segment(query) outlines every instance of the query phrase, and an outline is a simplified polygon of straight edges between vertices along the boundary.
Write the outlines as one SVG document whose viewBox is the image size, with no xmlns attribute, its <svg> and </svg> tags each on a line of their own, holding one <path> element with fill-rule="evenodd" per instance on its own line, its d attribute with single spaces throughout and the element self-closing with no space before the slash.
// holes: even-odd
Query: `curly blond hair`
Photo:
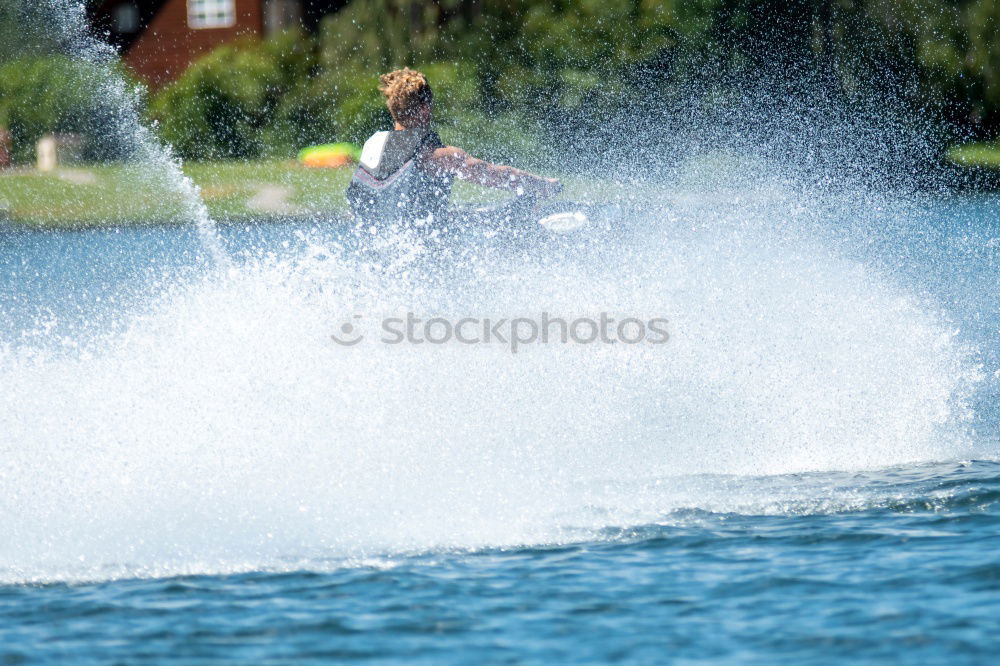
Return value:
<svg viewBox="0 0 1000 666">
<path fill-rule="evenodd" d="M 415 118 L 420 108 L 431 103 L 432 99 L 432 92 L 426 76 L 420 72 L 407 67 L 381 76 L 379 89 L 386 98 L 386 103 L 394 121 L 405 124 Z"/>
</svg>

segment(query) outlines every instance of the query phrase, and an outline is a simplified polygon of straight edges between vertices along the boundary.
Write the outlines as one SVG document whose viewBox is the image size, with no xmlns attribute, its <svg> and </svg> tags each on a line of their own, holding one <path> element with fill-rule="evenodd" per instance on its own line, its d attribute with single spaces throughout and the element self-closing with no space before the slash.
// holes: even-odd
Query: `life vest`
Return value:
<svg viewBox="0 0 1000 666">
<path fill-rule="evenodd" d="M 442 217 L 447 206 L 452 184 L 450 177 L 436 175 L 427 169 L 426 158 L 433 150 L 443 146 L 437 134 L 426 128 L 414 128 L 405 130 L 377 132 L 365 143 L 359 165 L 347 189 L 346 196 L 356 219 L 366 223 L 420 223 Z"/>
</svg>

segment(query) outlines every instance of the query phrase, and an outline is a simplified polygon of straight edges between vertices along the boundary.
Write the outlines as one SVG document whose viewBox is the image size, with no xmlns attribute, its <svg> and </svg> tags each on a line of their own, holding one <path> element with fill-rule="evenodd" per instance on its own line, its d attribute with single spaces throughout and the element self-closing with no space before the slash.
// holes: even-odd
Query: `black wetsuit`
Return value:
<svg viewBox="0 0 1000 666">
<path fill-rule="evenodd" d="M 437 133 L 427 128 L 413 128 L 404 130 L 376 133 L 366 142 L 361 161 L 346 192 L 347 198 L 356 219 L 366 223 L 409 223 L 426 224 L 445 217 L 452 184 L 451 176 L 438 174 L 429 168 L 427 161 L 433 151 L 444 146 Z"/>
</svg>

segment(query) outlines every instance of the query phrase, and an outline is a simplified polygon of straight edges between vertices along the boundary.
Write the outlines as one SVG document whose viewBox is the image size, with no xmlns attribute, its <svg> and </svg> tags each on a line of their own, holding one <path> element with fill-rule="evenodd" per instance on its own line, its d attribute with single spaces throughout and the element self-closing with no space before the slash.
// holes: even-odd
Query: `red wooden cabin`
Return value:
<svg viewBox="0 0 1000 666">
<path fill-rule="evenodd" d="M 199 56 L 222 44 L 243 36 L 264 37 L 275 31 L 299 25 L 308 30 L 315 29 L 323 15 L 336 10 L 347 4 L 347 0 L 105 0 L 94 5 L 90 13 L 95 30 L 119 48 L 127 65 L 152 88 L 157 88 L 176 78 Z"/>
</svg>

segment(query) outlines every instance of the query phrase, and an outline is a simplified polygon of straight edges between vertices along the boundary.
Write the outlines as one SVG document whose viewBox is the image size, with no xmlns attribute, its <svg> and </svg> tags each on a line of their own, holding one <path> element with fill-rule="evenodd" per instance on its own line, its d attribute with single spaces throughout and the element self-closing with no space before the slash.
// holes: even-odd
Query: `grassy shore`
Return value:
<svg viewBox="0 0 1000 666">
<path fill-rule="evenodd" d="M 1000 169 L 1000 144 L 994 143 L 973 143 L 950 147 L 946 153 L 946 159 L 952 163 L 964 167 L 988 169 Z"/>
<path fill-rule="evenodd" d="M 165 181 L 162 173 L 153 168 L 133 165 L 94 165 L 60 169 L 44 174 L 28 168 L 0 171 L 0 224 L 41 228 L 79 228 L 133 224 L 165 224 L 190 222 L 190 216 L 176 185 Z M 211 217 L 219 221 L 249 219 L 282 219 L 320 215 L 334 217 L 346 214 L 347 208 L 344 192 L 352 173 L 351 169 L 317 169 L 304 167 L 293 161 L 191 162 L 183 167 L 184 172 L 198 187 Z M 489 201 L 506 195 L 458 182 L 454 198 L 458 201 Z M 571 178 L 567 185 L 567 195 L 578 198 L 604 190 L 591 181 Z"/>
<path fill-rule="evenodd" d="M 78 227 L 144 223 L 176 223 L 186 221 L 185 205 L 174 184 L 155 168 L 138 165 L 96 165 L 61 169 L 46 174 L 30 169 L 17 169 L 0 173 L 0 216 L 12 224 L 51 227 Z M 289 160 L 241 162 L 192 163 L 184 166 L 184 172 L 198 187 L 211 216 L 216 219 L 259 217 L 281 217 L 316 214 L 336 214 L 345 212 L 344 189 L 350 177 L 350 169 L 309 169 Z"/>
<path fill-rule="evenodd" d="M 191 222 L 190 206 L 183 201 L 176 184 L 167 182 L 162 171 L 147 165 L 85 165 L 42 174 L 29 167 L 0 171 L 0 226 L 47 228 L 78 228 L 140 224 L 179 224 Z M 183 171 L 196 184 L 211 217 L 217 221 L 319 217 L 338 218 L 347 214 L 344 192 L 353 170 L 307 168 L 291 160 L 260 160 L 256 161 L 194 162 L 183 165 Z M 1000 187 L 1000 143 L 959 145 L 946 152 L 946 160 L 963 171 L 989 175 L 986 187 Z M 739 157 L 711 154 L 687 166 L 687 177 L 710 184 L 715 176 L 749 168 Z M 614 183 L 583 177 L 566 177 L 566 199 L 615 199 L 620 193 Z M 458 182 L 453 199 L 460 202 L 493 200 L 507 195 Z"/>
</svg>

